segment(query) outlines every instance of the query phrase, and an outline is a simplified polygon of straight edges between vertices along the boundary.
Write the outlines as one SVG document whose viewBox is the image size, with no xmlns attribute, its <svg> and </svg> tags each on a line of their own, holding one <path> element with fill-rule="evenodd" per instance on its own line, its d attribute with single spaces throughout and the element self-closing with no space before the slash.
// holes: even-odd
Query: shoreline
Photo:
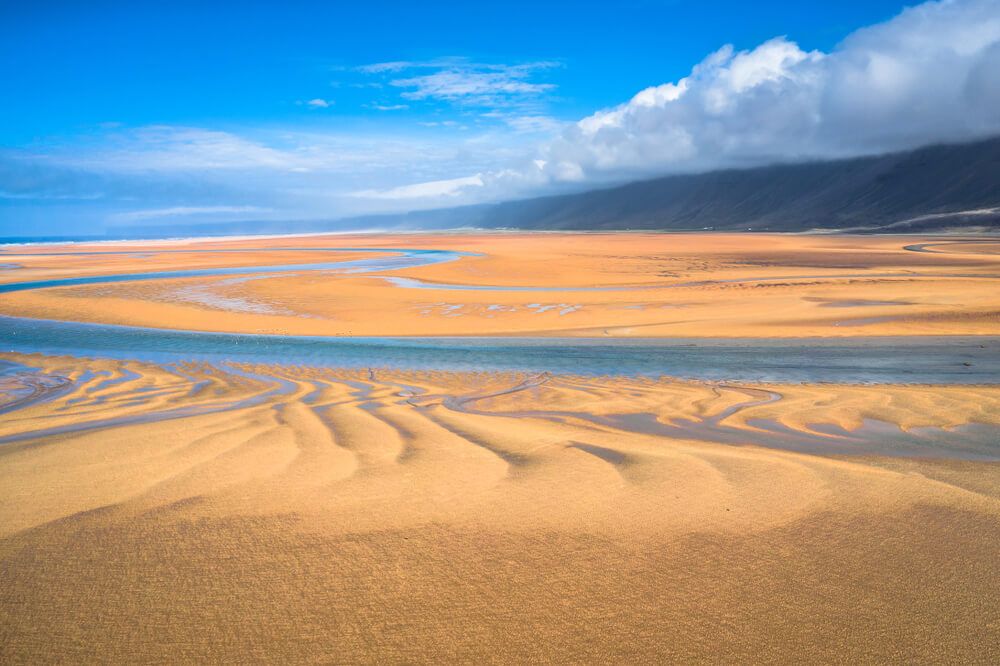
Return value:
<svg viewBox="0 0 1000 666">
<path fill-rule="evenodd" d="M 497 229 L 468 227 L 464 228 L 409 230 L 399 229 L 330 231 L 277 234 L 239 234 L 227 235 L 105 239 L 97 238 L 72 240 L 0 241 L 0 255 L 5 248 L 16 247 L 104 244 L 159 244 L 267 240 L 290 238 L 308 238 L 326 236 L 342 237 L 355 235 L 362 236 L 443 236 L 464 234 L 475 235 L 636 235 L 668 236 L 675 235 L 723 235 L 736 234 L 750 236 L 769 235 L 793 237 L 798 236 L 840 237 L 847 236 L 892 238 L 918 237 L 954 239 L 964 237 L 1000 240 L 1000 232 L 982 231 L 959 231 L 923 233 L 919 232 L 879 233 L 864 233 L 848 230 L 829 230 L 817 229 L 794 232 L 789 231 L 691 230 L 609 229 L 601 230 L 531 229 L 517 229 L 513 228 Z"/>
<path fill-rule="evenodd" d="M 876 334 L 832 336 L 828 335 L 772 336 L 721 335 L 707 336 L 655 336 L 631 335 L 627 336 L 563 335 L 564 331 L 528 331 L 523 333 L 430 335 L 422 334 L 379 335 L 293 334 L 246 331 L 224 331 L 208 329 L 192 329 L 85 321 L 9 315 L 0 313 L 0 320 L 17 320 L 129 330 L 140 332 L 155 332 L 277 339 L 295 339 L 325 341 L 414 341 L 425 340 L 430 342 L 459 341 L 507 342 L 511 343 L 535 341 L 546 343 L 558 341 L 609 346 L 637 344 L 672 346 L 699 345 L 708 346 L 722 346 L 739 340 L 762 346 L 779 347 L 796 342 L 813 342 L 818 346 L 834 346 L 852 342 L 863 343 L 896 341 L 915 345 L 938 340 L 973 339 L 977 340 L 1000 341 L 1000 333 L 895 334 Z"/>
<path fill-rule="evenodd" d="M 991 239 L 921 235 L 917 244 L 898 238 L 708 234 L 658 236 L 565 234 L 456 235 L 319 236 L 282 248 L 264 240 L 131 245 L 98 252 L 83 245 L 63 251 L 0 254 L 18 261 L 1 272 L 2 312 L 12 316 L 194 331 L 259 332 L 331 337 L 369 337 L 401 334 L 417 337 L 504 337 L 765 338 L 989 335 L 1000 332 L 1000 301 L 995 297 L 1000 256 Z"/>
<path fill-rule="evenodd" d="M 255 362 L 295 367 L 334 368 L 383 368 L 420 370 L 554 373 L 560 375 L 675 377 L 695 380 L 846 385 L 993 385 L 1000 382 L 1000 336 L 930 336 L 926 337 L 754 339 L 750 338 L 627 338 L 477 337 L 303 336 L 187 331 L 31 319 L 27 326 L 17 319 L 1 317 L 0 343 L 5 351 L 22 354 L 69 355 L 84 358 L 174 362 L 188 359 L 215 362 Z"/>
</svg>

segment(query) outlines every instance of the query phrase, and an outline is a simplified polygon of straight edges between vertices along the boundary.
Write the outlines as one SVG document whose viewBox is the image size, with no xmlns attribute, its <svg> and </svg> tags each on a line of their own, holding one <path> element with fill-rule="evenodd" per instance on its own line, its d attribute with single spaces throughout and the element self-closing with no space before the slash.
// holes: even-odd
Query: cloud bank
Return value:
<svg viewBox="0 0 1000 666">
<path fill-rule="evenodd" d="M 530 182 L 598 180 L 610 176 L 704 170 L 722 167 L 760 165 L 774 162 L 862 155 L 912 148 L 936 142 L 960 141 L 1000 133 L 1000 4 L 994 0 L 947 0 L 911 7 L 888 22 L 856 31 L 831 52 L 805 51 L 786 37 L 777 37 L 745 52 L 726 45 L 695 66 L 686 78 L 645 89 L 620 106 L 598 112 L 574 124 L 540 150 L 537 163 L 519 173 L 498 173 L 497 179 L 516 178 Z"/>
</svg>

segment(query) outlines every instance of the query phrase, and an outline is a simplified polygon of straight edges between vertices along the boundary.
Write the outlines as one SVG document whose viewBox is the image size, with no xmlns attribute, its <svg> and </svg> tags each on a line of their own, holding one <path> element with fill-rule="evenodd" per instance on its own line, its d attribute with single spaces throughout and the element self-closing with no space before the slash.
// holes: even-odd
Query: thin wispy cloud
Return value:
<svg viewBox="0 0 1000 666">
<path fill-rule="evenodd" d="M 207 221 L 250 215 L 257 219 L 283 219 L 331 218 L 410 206 L 414 200 L 435 206 L 436 197 L 452 198 L 476 178 L 463 175 L 463 170 L 486 171 L 530 148 L 501 134 L 483 133 L 451 136 L 447 127 L 417 136 L 275 129 L 243 134 L 187 127 L 156 126 L 105 130 L 83 142 L 47 146 L 46 151 L 0 151 L 0 199 L 10 206 L 44 202 L 95 202 L 78 219 L 98 220 L 117 226 L 143 223 L 172 216 Z M 455 185 L 436 184 L 458 178 Z"/>
<path fill-rule="evenodd" d="M 501 69 L 491 68 L 482 71 L 471 67 L 463 68 L 452 68 L 417 76 L 392 80 L 389 85 L 406 90 L 401 95 L 408 99 L 440 99 L 484 106 L 496 104 L 498 100 L 539 95 L 555 88 L 554 84 L 528 81 L 533 69 L 522 66 Z"/>
<path fill-rule="evenodd" d="M 421 63 L 409 61 L 392 61 L 388 62 L 374 63 L 357 66 L 354 70 L 368 74 L 376 74 L 390 72 L 397 72 L 409 68 L 431 66 L 429 63 Z"/>
<path fill-rule="evenodd" d="M 49 151 L 42 159 L 60 165 L 102 172 L 135 172 L 228 170 L 287 169 L 310 165 L 307 157 L 240 136 L 234 133 L 194 127 L 157 126 L 109 132 L 103 135 L 100 144 L 91 148 L 77 146 Z"/>
<path fill-rule="evenodd" d="M 547 115 L 541 114 L 521 114 L 504 111 L 491 111 L 481 114 L 481 117 L 499 121 L 504 123 L 513 130 L 519 133 L 532 133 L 553 134 L 570 124 Z"/>
<path fill-rule="evenodd" d="M 481 187 L 483 183 L 480 177 L 476 175 L 467 177 L 426 182 L 392 188 L 385 190 L 375 190 L 371 189 L 354 192 L 352 196 L 360 198 L 391 200 L 405 200 L 450 197 L 458 196 L 464 189 L 471 187 Z"/>
<path fill-rule="evenodd" d="M 420 159 L 426 160 L 453 153 L 456 147 L 447 141 L 418 140 L 403 136 L 381 135 L 357 135 L 350 132 L 312 132 L 297 130 L 270 130 L 240 133 L 192 127 L 151 126 L 106 132 L 89 144 L 50 148 L 47 152 L 21 155 L 19 159 L 36 165 L 69 168 L 95 173 L 135 175 L 233 173 L 233 178 L 246 178 L 248 173 L 339 173 L 382 169 Z"/>
<path fill-rule="evenodd" d="M 16 192 L 0 190 L 0 199 L 27 201 L 92 201 L 104 198 L 104 193 L 97 192 L 89 193 L 83 192 L 75 194 L 54 194 L 34 191 L 30 192 Z"/>
<path fill-rule="evenodd" d="M 509 106 L 534 100 L 556 88 L 556 83 L 535 80 L 546 71 L 561 66 L 556 61 L 539 61 L 515 64 L 485 63 L 458 58 L 449 58 L 427 61 L 400 61 L 370 64 L 358 67 L 357 71 L 367 74 L 382 75 L 389 74 L 394 75 L 384 83 L 400 90 L 400 97 L 413 101 L 441 101 L 471 106 L 488 107 Z"/>
<path fill-rule="evenodd" d="M 178 206 L 166 208 L 137 210 L 111 215 L 112 220 L 122 222 L 131 222 L 162 218 L 180 218 L 194 216 L 212 216 L 271 212 L 273 209 L 254 206 L 209 206 L 201 207 Z"/>
</svg>

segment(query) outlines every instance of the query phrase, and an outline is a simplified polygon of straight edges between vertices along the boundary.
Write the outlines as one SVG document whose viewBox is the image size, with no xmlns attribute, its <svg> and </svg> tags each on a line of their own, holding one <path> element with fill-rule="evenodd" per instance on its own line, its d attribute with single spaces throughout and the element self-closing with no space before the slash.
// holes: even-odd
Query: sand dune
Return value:
<svg viewBox="0 0 1000 666">
<path fill-rule="evenodd" d="M 4 403 L 13 406 L 0 423 L 0 620 L 3 661 L 70 660 L 515 661 L 785 659 L 791 650 L 802 659 L 989 662 L 997 658 L 996 545 L 1000 540 L 1000 477 L 995 434 L 1000 423 L 997 387 L 733 385 L 648 379 L 187 364 L 178 366 L 8 354 L 5 358 L 37 369 L 19 377 L 51 378 L 30 402 L 17 403 L 17 375 L 8 375 Z M 993 430 L 960 446 L 939 436 L 936 459 L 908 456 L 913 441 L 972 423 Z"/>
<path fill-rule="evenodd" d="M 996 385 L 747 384 L 646 377 L 310 367 L 272 353 L 273 363 L 176 361 L 184 352 L 158 355 L 135 341 L 145 361 L 0 353 L 0 662 L 136 662 L 489 663 L 781 662 L 995 663 L 1000 660 L 1000 447 L 1000 388 Z M 4 251 L 0 284 L 152 271 L 227 269 L 221 274 L 42 288 L 2 293 L 0 314 L 181 329 L 311 335 L 465 335 L 766 337 L 906 335 L 996 335 L 998 330 L 997 245 L 981 239 L 763 235 L 433 234 L 68 246 Z M 397 256 L 406 247 L 465 253 L 450 261 L 364 273 L 291 268 L 287 265 Z M 988 377 L 990 347 L 976 340 L 921 370 L 926 379 Z M 32 321 L 7 335 L 21 349 L 37 350 L 38 323 Z M 848 374 L 880 360 L 877 352 L 846 364 Z"/>
</svg>

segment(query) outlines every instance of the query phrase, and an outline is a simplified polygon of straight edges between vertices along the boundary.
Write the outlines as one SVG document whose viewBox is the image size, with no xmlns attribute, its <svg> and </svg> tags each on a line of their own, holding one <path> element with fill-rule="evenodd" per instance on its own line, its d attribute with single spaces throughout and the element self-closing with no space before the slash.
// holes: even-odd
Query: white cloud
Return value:
<svg viewBox="0 0 1000 666">
<path fill-rule="evenodd" d="M 367 107 L 377 110 L 382 111 L 388 111 L 405 110 L 409 108 L 409 105 L 405 104 L 389 104 L 385 105 L 381 104 L 372 104 Z"/>
<path fill-rule="evenodd" d="M 499 120 L 518 133 L 541 133 L 554 134 L 569 123 L 543 114 L 524 114 L 496 111 L 481 114 L 481 117 Z"/>
<path fill-rule="evenodd" d="M 453 69 L 407 78 L 394 80 L 389 83 L 396 87 L 411 89 L 402 93 L 403 97 L 415 100 L 432 98 L 452 101 L 461 100 L 479 104 L 493 104 L 499 96 L 518 95 L 535 95 L 555 88 L 554 84 L 528 82 L 519 69 L 516 74 L 509 71 L 474 71 Z"/>
<path fill-rule="evenodd" d="M 335 103 L 331 100 L 327 100 L 320 98 L 315 98 L 305 102 L 306 105 L 312 108 L 328 108 Z"/>
<path fill-rule="evenodd" d="M 166 217 L 185 217 L 210 215 L 254 213 L 271 212 L 271 209 L 253 206 L 206 206 L 202 207 L 179 206 L 166 208 L 138 210 L 115 214 L 111 218 L 117 221 L 128 222 L 141 221 Z"/>
<path fill-rule="evenodd" d="M 122 132 L 110 133 L 102 136 L 102 144 L 95 149 L 89 150 L 85 147 L 76 147 L 68 152 L 56 150 L 44 157 L 62 165 L 104 172 L 134 172 L 275 169 L 287 169 L 309 165 L 306 157 L 273 147 L 227 132 L 198 128 L 166 126 L 150 126 Z"/>
<path fill-rule="evenodd" d="M 774 38 L 749 51 L 735 51 L 729 45 L 708 56 L 683 79 L 643 90 L 623 105 L 598 112 L 572 125 L 556 140 L 540 148 L 541 174 L 547 180 L 580 180 L 763 164 L 780 161 L 860 155 L 910 148 L 934 142 L 970 139 L 1000 132 L 1000 5 L 996 0 L 944 0 L 907 9 L 891 21 L 854 32 L 831 52 L 805 51 L 785 37 Z"/>
<path fill-rule="evenodd" d="M 388 85 L 402 90 L 401 97 L 413 101 L 442 101 L 470 106 L 493 107 L 514 105 L 535 98 L 556 88 L 554 84 L 531 80 L 539 72 L 559 66 L 555 61 L 540 61 L 516 64 L 481 63 L 462 58 L 443 58 L 427 61 L 399 61 L 369 64 L 356 68 L 360 72 L 371 75 L 397 75 L 406 71 L 412 76 L 398 76 L 387 80 Z"/>
<path fill-rule="evenodd" d="M 21 159 L 98 173 L 144 174 L 153 175 L 158 173 L 185 175 L 232 172 L 232 179 L 245 179 L 251 174 L 295 174 L 361 172 L 397 167 L 405 168 L 413 163 L 439 160 L 455 154 L 456 146 L 445 138 L 419 140 L 406 136 L 383 134 L 359 134 L 348 131 L 333 133 L 275 130 L 241 134 L 189 127 L 154 126 L 101 134 L 96 144 L 82 143 L 50 148 L 46 153 L 23 153 Z"/>
<path fill-rule="evenodd" d="M 528 79 L 532 70 L 552 65 L 543 62 L 518 69 L 438 62 L 434 72 L 390 81 L 412 99 L 434 99 L 493 107 L 481 115 L 506 124 L 515 132 L 561 130 L 556 138 L 543 142 L 502 167 L 475 171 L 481 187 L 464 186 L 443 191 L 441 206 L 539 193 L 560 183 L 604 182 L 652 175 L 872 154 L 1000 134 L 1000 4 L 995 0 L 944 0 L 911 7 L 889 21 L 856 31 L 830 52 L 807 51 L 786 37 L 777 37 L 743 52 L 726 45 L 697 63 L 686 77 L 642 90 L 629 101 L 561 127 L 545 115 L 502 107 L 503 95 L 516 99 L 540 94 L 549 88 Z M 398 72 L 428 64 L 392 63 L 381 71 Z M 396 199 L 409 192 L 405 185 L 388 190 Z M 423 196 L 433 196 L 434 188 L 417 185 Z"/>
<path fill-rule="evenodd" d="M 104 198 L 105 194 L 100 192 L 65 194 L 57 194 L 33 191 L 27 192 L 15 192 L 0 190 L 0 199 L 34 201 L 92 201 Z"/>
<path fill-rule="evenodd" d="M 467 188 L 481 188 L 484 184 L 482 178 L 478 175 L 466 177 L 426 182 L 397 187 L 385 190 L 363 190 L 353 193 L 353 196 L 360 198 L 393 200 L 434 198 L 445 197 L 453 197 L 458 195 Z"/>
<path fill-rule="evenodd" d="M 422 66 L 422 64 L 409 61 L 392 61 L 390 62 L 374 63 L 360 66 L 356 68 L 357 71 L 369 74 L 376 74 L 390 72 L 397 72 L 404 69 Z"/>
</svg>

